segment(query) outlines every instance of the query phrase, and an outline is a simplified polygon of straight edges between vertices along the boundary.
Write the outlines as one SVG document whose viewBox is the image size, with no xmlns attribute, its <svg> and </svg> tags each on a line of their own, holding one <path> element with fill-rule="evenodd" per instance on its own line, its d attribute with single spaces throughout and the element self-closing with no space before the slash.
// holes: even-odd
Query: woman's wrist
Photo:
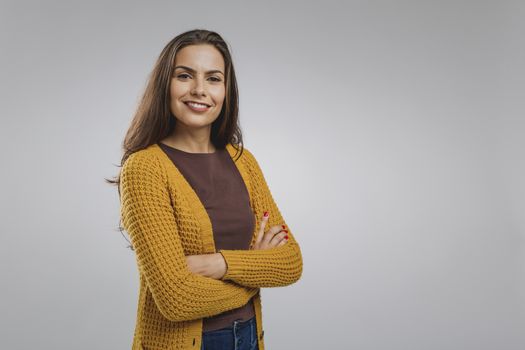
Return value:
<svg viewBox="0 0 525 350">
<path fill-rule="evenodd" d="M 227 265 L 225 260 L 222 254 L 220 253 L 215 253 L 210 255 L 214 256 L 213 257 L 212 270 L 212 276 L 210 277 L 217 279 L 222 279 L 222 278 L 226 273 L 227 269 Z"/>
<path fill-rule="evenodd" d="M 216 279 L 221 279 L 225 274 L 227 269 L 227 265 L 222 254 L 220 253 L 213 253 L 211 254 L 206 254 L 194 255 L 186 256 L 186 260 L 189 268 L 191 272 L 208 277 Z"/>
</svg>

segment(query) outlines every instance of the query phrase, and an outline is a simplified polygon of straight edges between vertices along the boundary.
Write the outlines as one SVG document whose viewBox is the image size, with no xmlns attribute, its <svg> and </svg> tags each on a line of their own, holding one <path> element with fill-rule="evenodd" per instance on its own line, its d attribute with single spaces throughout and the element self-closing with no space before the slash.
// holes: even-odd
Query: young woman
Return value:
<svg viewBox="0 0 525 350">
<path fill-rule="evenodd" d="M 238 91 L 232 60 L 227 45 L 218 33 L 205 30 L 192 30 L 179 35 L 169 42 L 162 51 L 151 74 L 145 91 L 123 143 L 122 169 L 115 181 L 119 190 L 122 226 L 129 234 L 136 257 L 140 280 L 137 316 L 132 349 L 214 349 L 264 350 L 264 340 L 260 288 L 291 285 L 302 276 L 302 257 L 299 245 L 281 215 L 254 155 L 242 145 L 242 136 L 238 120 Z"/>
</svg>

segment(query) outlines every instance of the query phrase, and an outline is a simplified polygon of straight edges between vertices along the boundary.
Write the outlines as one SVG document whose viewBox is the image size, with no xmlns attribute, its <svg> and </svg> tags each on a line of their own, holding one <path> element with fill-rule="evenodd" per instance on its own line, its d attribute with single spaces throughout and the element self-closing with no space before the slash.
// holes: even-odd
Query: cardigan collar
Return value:
<svg viewBox="0 0 525 350">
<path fill-rule="evenodd" d="M 178 168 L 156 143 L 148 147 L 150 151 L 156 154 L 166 172 L 168 180 L 168 186 L 172 189 L 174 185 L 177 190 L 182 191 L 198 221 L 200 225 L 203 242 L 203 249 L 204 253 L 216 253 L 216 249 L 213 234 L 211 220 L 203 204 L 194 190 Z M 253 208 L 252 196 L 249 175 L 246 168 L 244 160 L 244 153 L 236 161 L 234 158 L 236 151 L 232 144 L 228 143 L 226 148 L 231 158 L 240 173 L 248 192 L 250 206 Z"/>
</svg>

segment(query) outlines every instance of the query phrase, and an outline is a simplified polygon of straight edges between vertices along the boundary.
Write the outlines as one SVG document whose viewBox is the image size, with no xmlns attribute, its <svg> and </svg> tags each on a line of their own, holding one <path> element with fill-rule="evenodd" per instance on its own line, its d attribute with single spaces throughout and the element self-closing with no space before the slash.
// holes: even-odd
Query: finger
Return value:
<svg viewBox="0 0 525 350">
<path fill-rule="evenodd" d="M 261 222 L 258 234 L 256 240 L 256 244 L 258 244 L 262 241 L 264 234 L 264 230 L 269 217 L 269 213 L 270 212 L 266 211 L 263 216 Z"/>
<path fill-rule="evenodd" d="M 266 245 L 270 245 L 271 240 L 274 239 L 274 236 L 279 233 L 282 229 L 282 227 L 280 226 L 274 225 L 276 226 L 272 226 L 265 234 L 263 239 L 262 244 Z"/>
<path fill-rule="evenodd" d="M 287 233 L 283 231 L 281 231 L 272 238 L 269 244 L 272 246 L 278 246 L 284 239 L 285 241 L 285 237 L 287 237 Z"/>
</svg>

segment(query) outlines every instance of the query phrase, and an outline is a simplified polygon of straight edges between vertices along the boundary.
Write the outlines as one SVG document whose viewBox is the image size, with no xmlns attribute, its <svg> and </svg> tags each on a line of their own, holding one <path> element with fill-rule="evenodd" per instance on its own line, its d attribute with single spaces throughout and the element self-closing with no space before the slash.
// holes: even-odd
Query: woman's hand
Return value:
<svg viewBox="0 0 525 350">
<path fill-rule="evenodd" d="M 210 254 L 191 255 L 185 257 L 189 270 L 193 273 L 216 279 L 220 279 L 227 273 L 227 265 L 222 254 L 220 253 L 214 253 Z M 264 232 L 269 216 L 270 215 L 266 212 L 261 221 L 260 228 L 252 250 L 263 249 L 268 249 L 281 246 L 287 243 L 288 237 L 285 225 L 275 225 L 268 229 L 268 231 Z"/>
<path fill-rule="evenodd" d="M 189 270 L 193 273 L 212 278 L 217 279 L 221 279 L 225 275 L 227 268 L 224 258 L 221 253 L 215 253 L 211 254 L 207 254 L 193 255 L 186 256 L 186 260 Z"/>
<path fill-rule="evenodd" d="M 268 231 L 264 232 L 265 227 L 268 221 L 269 213 L 265 211 L 265 215 L 262 218 L 259 231 L 256 240 L 252 249 L 254 250 L 259 249 L 268 249 L 281 246 L 285 244 L 288 240 L 288 232 L 285 228 L 285 225 L 275 225 L 268 229 Z"/>
</svg>

